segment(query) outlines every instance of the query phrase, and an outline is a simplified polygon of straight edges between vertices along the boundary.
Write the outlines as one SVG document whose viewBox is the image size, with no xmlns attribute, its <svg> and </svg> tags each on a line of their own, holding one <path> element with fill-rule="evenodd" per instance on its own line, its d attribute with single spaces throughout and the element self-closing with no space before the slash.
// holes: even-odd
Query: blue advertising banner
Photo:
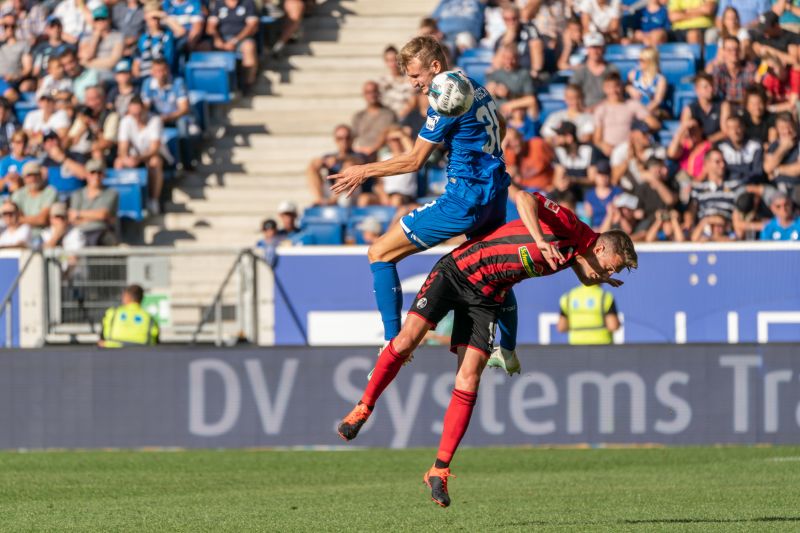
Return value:
<svg viewBox="0 0 800 533">
<path fill-rule="evenodd" d="M 624 327 L 617 340 L 626 343 L 790 342 L 800 341 L 800 244 L 731 243 L 712 245 L 638 245 L 640 267 L 636 272 L 620 274 L 625 286 L 612 290 L 623 318 Z M 275 318 L 275 341 L 277 345 L 304 345 L 306 337 L 311 345 L 380 345 L 382 329 L 372 293 L 372 279 L 364 248 L 343 248 L 307 247 L 296 249 L 282 249 L 276 271 L 276 280 L 283 290 L 276 291 Z M 519 343 L 562 344 L 567 338 L 555 330 L 560 296 L 579 283 L 570 270 L 553 276 L 525 281 L 515 287 L 520 312 Z M 432 266 L 447 249 L 437 249 L 406 258 L 398 266 L 404 293 L 404 309 L 408 307 Z"/>
<path fill-rule="evenodd" d="M 376 356 L 368 347 L 250 349 L 162 348 L 109 350 L 66 348 L 0 351 L 0 449 L 183 447 L 187 448 L 345 446 L 334 428 L 360 398 Z M 611 444 L 800 444 L 800 345 L 740 345 L 570 347 L 566 346 L 527 347 L 520 350 L 523 373 L 508 379 L 502 371 L 489 369 L 482 376 L 478 401 L 464 442 L 465 446 Z M 445 347 L 423 347 L 386 390 L 357 440 L 345 445 L 401 448 L 437 445 L 454 381 L 456 360 Z"/>
</svg>

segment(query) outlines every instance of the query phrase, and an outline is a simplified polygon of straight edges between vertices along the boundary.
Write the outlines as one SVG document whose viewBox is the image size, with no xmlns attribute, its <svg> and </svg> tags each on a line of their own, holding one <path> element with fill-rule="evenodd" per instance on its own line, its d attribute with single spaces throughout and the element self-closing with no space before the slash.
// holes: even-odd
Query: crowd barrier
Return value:
<svg viewBox="0 0 800 533">
<path fill-rule="evenodd" d="M 345 445 L 334 431 L 337 422 L 359 398 L 376 355 L 370 348 L 251 348 L 231 349 L 165 348 L 121 350 L 112 353 L 91 348 L 51 348 L 43 350 L 8 350 L 0 353 L 0 449 L 189 447 L 194 448 L 274 447 L 324 447 Z M 800 444 L 800 344 L 724 345 L 571 347 L 561 346 L 527 347 L 519 350 L 524 373 L 508 379 L 502 371 L 488 369 L 483 376 L 478 401 L 464 444 L 471 446 L 498 445 L 647 445 Z M 424 347 L 387 390 L 357 441 L 346 445 L 400 448 L 437 445 L 454 378 L 455 358 L 444 347 Z"/>
</svg>

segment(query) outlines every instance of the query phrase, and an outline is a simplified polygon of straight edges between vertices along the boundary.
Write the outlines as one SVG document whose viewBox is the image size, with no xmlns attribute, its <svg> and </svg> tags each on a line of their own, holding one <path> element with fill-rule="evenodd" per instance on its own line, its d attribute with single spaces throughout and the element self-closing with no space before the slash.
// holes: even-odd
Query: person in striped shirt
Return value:
<svg viewBox="0 0 800 533">
<path fill-rule="evenodd" d="M 452 398 L 444 418 L 443 432 L 435 463 L 424 475 L 423 480 L 430 487 L 432 500 L 444 508 L 450 504 L 447 482 L 450 462 L 466 430 L 476 401 L 480 377 L 490 359 L 499 312 L 506 295 L 513 285 L 525 279 L 543 277 L 571 268 L 584 285 L 606 283 L 615 288 L 624 283 L 613 276 L 623 270 L 638 268 L 638 258 L 630 237 L 619 229 L 597 234 L 570 210 L 537 193 L 519 192 L 515 199 L 521 218 L 466 242 L 439 260 L 432 270 L 416 297 L 400 332 L 383 350 L 361 400 L 339 425 L 338 432 L 347 441 L 354 439 L 371 414 L 380 395 L 396 376 L 404 362 L 426 335 L 450 310 L 454 310 L 454 324 L 451 339 L 451 349 L 458 357 L 458 366 Z M 508 359 L 498 360 L 491 365 L 504 368 L 509 374 L 519 371 L 519 363 L 513 355 Z M 503 358 L 497 353 L 491 357 Z"/>
</svg>

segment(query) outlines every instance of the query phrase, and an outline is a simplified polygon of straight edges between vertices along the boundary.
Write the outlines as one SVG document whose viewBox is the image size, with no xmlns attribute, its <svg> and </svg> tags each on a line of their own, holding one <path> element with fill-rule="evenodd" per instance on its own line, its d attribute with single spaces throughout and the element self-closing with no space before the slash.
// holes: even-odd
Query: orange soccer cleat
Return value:
<svg viewBox="0 0 800 533">
<path fill-rule="evenodd" d="M 431 497 L 433 501 L 442 507 L 448 507 L 450 504 L 450 499 L 447 487 L 447 478 L 453 476 L 450 472 L 449 467 L 445 468 L 436 468 L 434 464 L 423 476 L 423 481 L 431 490 Z"/>
<path fill-rule="evenodd" d="M 358 403 L 353 409 L 341 422 L 338 427 L 338 433 L 343 440 L 349 441 L 355 438 L 363 425 L 366 423 L 371 413 L 371 409 L 366 405 L 362 403 Z"/>
</svg>

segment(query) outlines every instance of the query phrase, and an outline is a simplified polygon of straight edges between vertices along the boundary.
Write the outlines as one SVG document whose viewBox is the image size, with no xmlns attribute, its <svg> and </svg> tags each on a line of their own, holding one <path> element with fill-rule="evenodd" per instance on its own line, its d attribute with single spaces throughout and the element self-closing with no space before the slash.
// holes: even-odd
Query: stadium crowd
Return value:
<svg viewBox="0 0 800 533">
<path fill-rule="evenodd" d="M 540 191 L 573 209 L 598 232 L 620 227 L 639 242 L 669 241 L 800 240 L 800 138 L 798 134 L 798 104 L 800 97 L 800 8 L 784 0 L 441 0 L 431 17 L 421 21 L 418 34 L 435 36 L 445 45 L 455 65 L 488 88 L 509 126 L 503 145 L 514 196 L 518 190 Z M 364 108 L 354 114 L 352 122 L 332 129 L 336 151 L 312 159 L 307 170 L 315 207 L 307 209 L 302 226 L 312 229 L 326 206 L 349 206 L 357 221 L 344 221 L 346 241 L 363 243 L 374 237 L 363 229 L 387 228 L 393 218 L 377 216 L 394 206 L 396 218 L 443 192 L 447 153 L 437 153 L 418 175 L 397 176 L 366 184 L 348 200 L 330 193 L 324 177 L 353 164 L 384 158 L 408 149 L 424 121 L 428 99 L 415 95 L 397 68 L 397 49 L 388 45 L 384 53 L 386 74 L 363 85 Z M 315 243 L 314 235 L 295 228 L 283 234 L 295 242 Z M 509 218 L 517 217 L 510 201 Z"/>
<path fill-rule="evenodd" d="M 285 0 L 273 3 L 256 0 L 3 0 L 0 6 L 0 192 L 3 196 L 0 247 L 61 247 L 75 249 L 83 246 L 112 245 L 119 242 L 120 193 L 112 176 L 134 168 L 146 174 L 142 214 L 157 215 L 161 212 L 165 181 L 179 170 L 191 169 L 198 155 L 193 141 L 202 131 L 183 73 L 193 51 L 221 51 L 239 54 L 239 88 L 245 96 L 253 92 L 264 37 L 260 27 L 262 15 L 283 22 L 270 54 L 281 54 L 287 42 L 296 38 L 305 11 L 315 3 L 310 0 Z M 178 141 L 170 144 L 170 132 Z"/>
</svg>

